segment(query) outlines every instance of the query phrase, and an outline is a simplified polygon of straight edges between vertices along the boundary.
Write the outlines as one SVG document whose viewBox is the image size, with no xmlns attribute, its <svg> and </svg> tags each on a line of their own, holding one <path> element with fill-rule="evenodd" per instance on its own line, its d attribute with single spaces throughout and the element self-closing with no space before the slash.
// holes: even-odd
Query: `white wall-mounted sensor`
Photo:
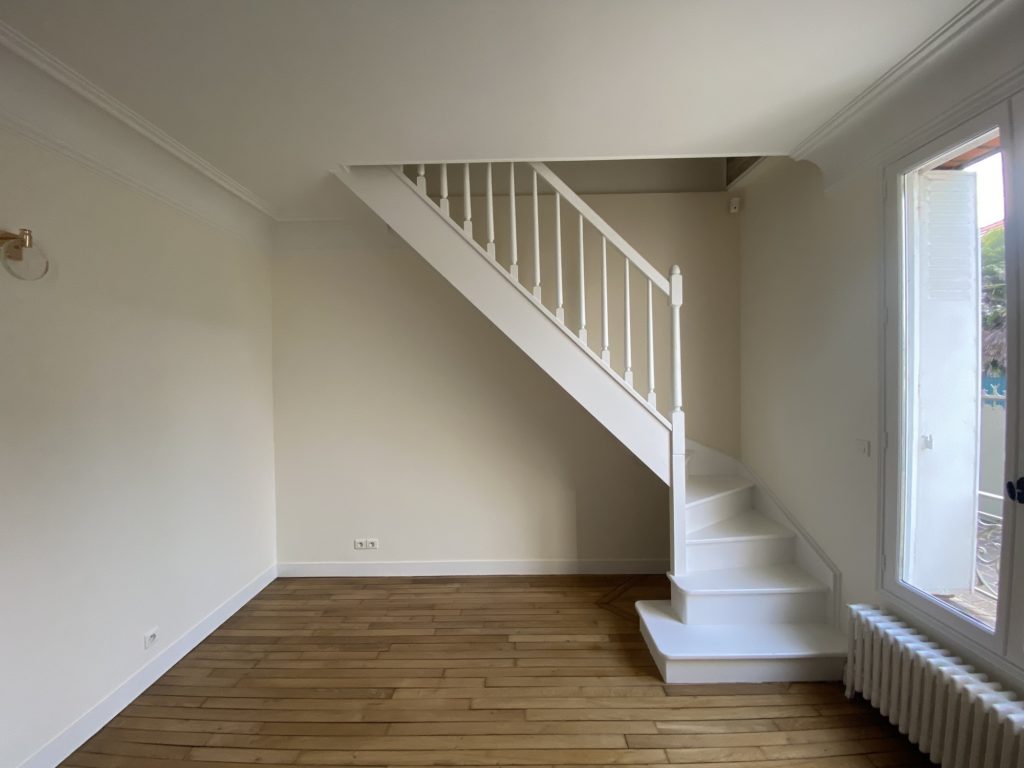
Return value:
<svg viewBox="0 0 1024 768">
<path fill-rule="evenodd" d="M 741 207 L 741 197 L 734 197 L 729 199 L 729 214 L 739 214 Z"/>
</svg>

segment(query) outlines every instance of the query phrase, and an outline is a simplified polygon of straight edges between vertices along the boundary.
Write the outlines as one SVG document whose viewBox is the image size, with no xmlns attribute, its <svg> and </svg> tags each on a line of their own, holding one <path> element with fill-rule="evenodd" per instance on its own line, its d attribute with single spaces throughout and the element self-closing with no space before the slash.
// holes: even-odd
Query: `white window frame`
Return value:
<svg viewBox="0 0 1024 768">
<path fill-rule="evenodd" d="M 882 423 L 885 447 L 881 461 L 880 587 L 896 606 L 924 616 L 936 625 L 950 631 L 974 648 L 1004 660 L 1008 655 L 1010 634 L 1014 527 L 1016 507 L 1004 498 L 1004 520 L 1000 598 L 996 627 L 994 631 L 956 611 L 937 599 L 908 585 L 899 578 L 900 544 L 900 505 L 903 494 L 901 468 L 902 357 L 901 344 L 904 324 L 902 295 L 904 258 L 904 200 L 903 177 L 944 152 L 970 142 L 995 128 L 999 128 L 1003 155 L 1004 184 L 1007 190 L 1006 225 L 1008 302 L 1020 301 L 1018 259 L 1010 257 L 1011 248 L 1015 248 L 1011 195 L 1013 151 L 1009 101 L 1005 101 L 950 130 L 888 166 L 884 169 L 885 205 L 884 317 L 883 400 Z M 1008 396 L 1006 477 L 1016 476 L 1019 420 L 1016 412 L 1017 398 Z M 1008 349 L 1008 378 L 1021 390 L 1017 350 Z"/>
</svg>

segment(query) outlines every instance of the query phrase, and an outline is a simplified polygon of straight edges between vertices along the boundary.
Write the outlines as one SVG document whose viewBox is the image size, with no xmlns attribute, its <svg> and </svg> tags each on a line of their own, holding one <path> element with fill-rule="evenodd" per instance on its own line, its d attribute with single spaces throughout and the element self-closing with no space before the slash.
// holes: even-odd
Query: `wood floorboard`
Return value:
<svg viewBox="0 0 1024 768">
<path fill-rule="evenodd" d="M 863 701 L 846 701 L 839 684 L 663 685 L 637 631 L 634 600 L 667 596 L 664 577 L 565 576 L 561 577 L 360 578 L 277 579 L 61 764 L 70 768 L 238 768 L 267 765 L 372 766 L 560 766 L 685 765 L 694 768 L 890 768 L 928 765 L 927 759 Z"/>
</svg>

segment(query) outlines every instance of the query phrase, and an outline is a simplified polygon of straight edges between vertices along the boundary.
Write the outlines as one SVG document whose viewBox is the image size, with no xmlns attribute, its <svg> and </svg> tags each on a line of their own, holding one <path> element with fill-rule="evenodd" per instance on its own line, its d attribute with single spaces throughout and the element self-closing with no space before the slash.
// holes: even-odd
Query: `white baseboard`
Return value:
<svg viewBox="0 0 1024 768">
<path fill-rule="evenodd" d="M 90 738 L 197 645 L 277 577 L 413 576 L 626 574 L 664 574 L 669 567 L 668 560 L 652 559 L 629 560 L 500 560 L 335 562 L 306 562 L 272 565 L 220 605 L 93 707 L 23 762 L 18 768 L 53 768 Z"/>
<path fill-rule="evenodd" d="M 277 565 L 272 565 L 220 605 L 98 703 L 21 764 L 20 768 L 53 768 L 90 738 L 220 625 L 277 577 Z"/>
<path fill-rule="evenodd" d="M 637 559 L 633 560 L 471 560 L 437 561 L 295 562 L 278 564 L 278 576 L 285 577 L 432 576 L 497 575 L 562 575 L 585 574 L 664 574 L 669 568 L 669 561 L 660 559 Z"/>
</svg>

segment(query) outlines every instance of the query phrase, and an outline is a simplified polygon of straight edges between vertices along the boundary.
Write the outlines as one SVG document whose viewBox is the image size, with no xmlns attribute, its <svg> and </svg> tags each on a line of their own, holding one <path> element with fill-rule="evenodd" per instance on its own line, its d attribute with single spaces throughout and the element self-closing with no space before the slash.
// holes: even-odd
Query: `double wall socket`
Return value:
<svg viewBox="0 0 1024 768">
<path fill-rule="evenodd" d="M 380 543 L 378 538 L 358 538 L 353 541 L 354 549 L 361 550 L 380 550 Z"/>
</svg>

